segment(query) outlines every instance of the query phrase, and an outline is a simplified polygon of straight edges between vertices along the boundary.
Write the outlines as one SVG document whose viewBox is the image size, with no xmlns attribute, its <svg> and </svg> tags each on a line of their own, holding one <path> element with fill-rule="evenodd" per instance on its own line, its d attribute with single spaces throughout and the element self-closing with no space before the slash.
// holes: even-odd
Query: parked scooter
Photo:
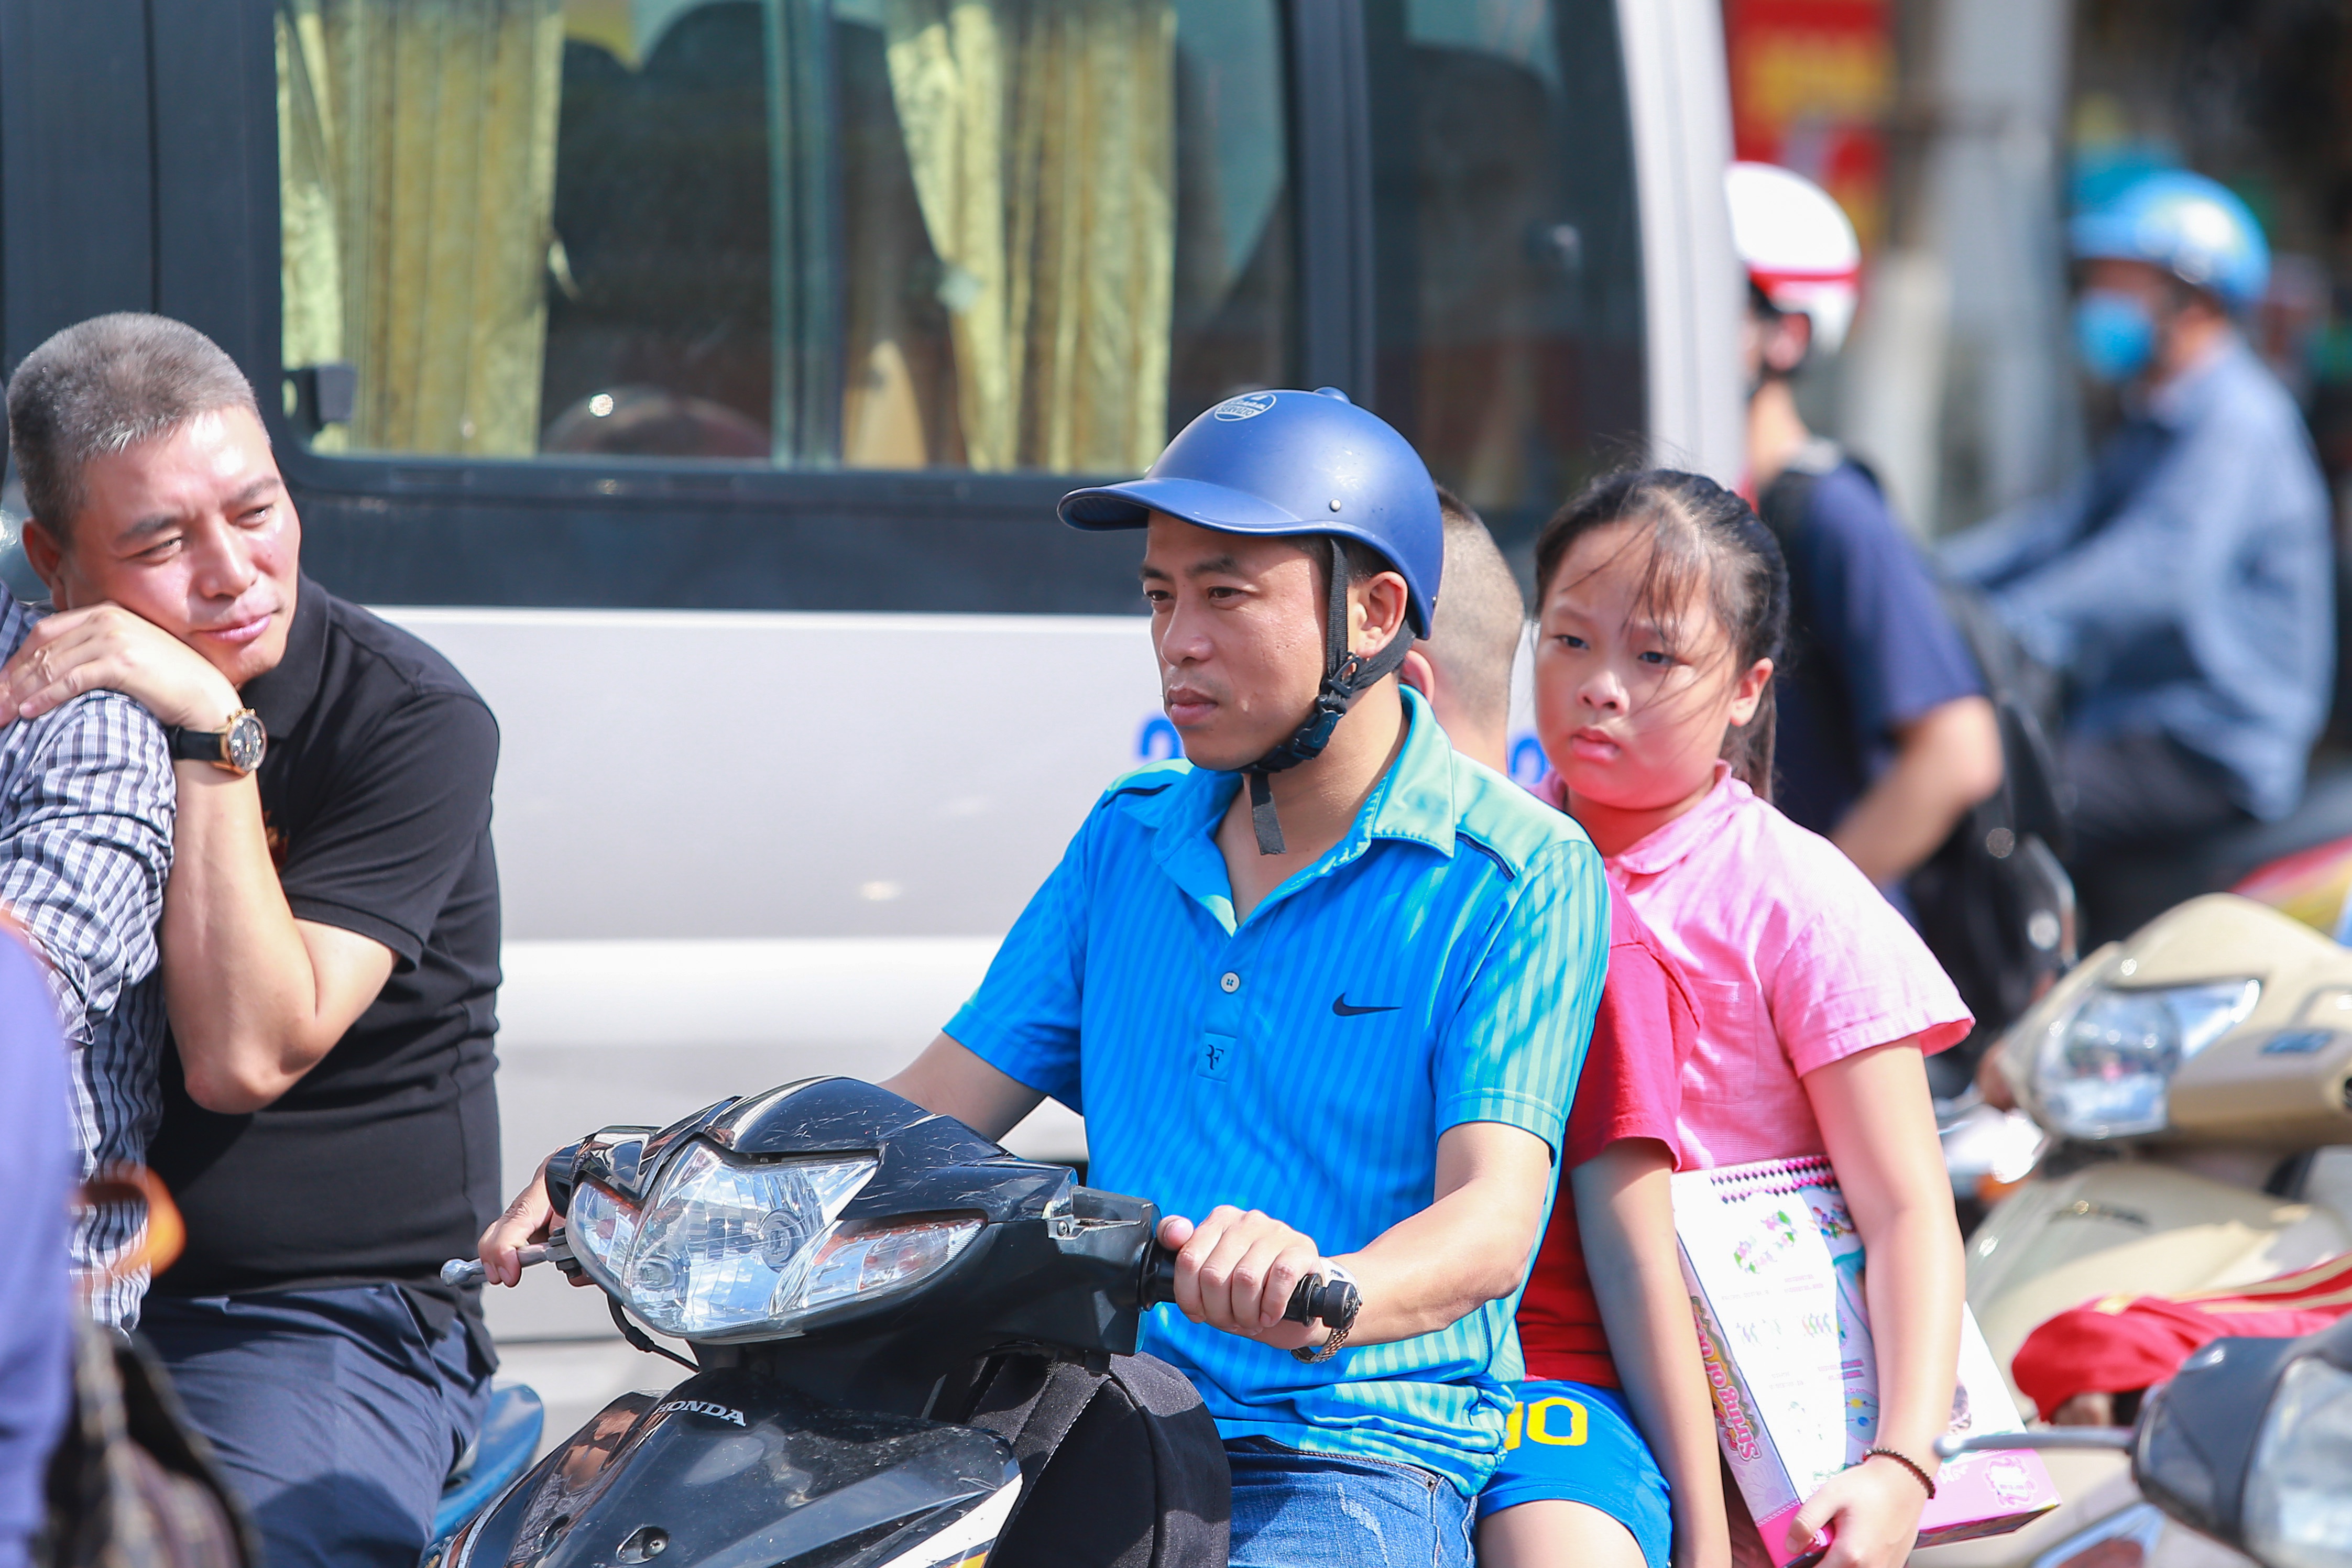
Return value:
<svg viewBox="0 0 2352 1568">
<path fill-rule="evenodd" d="M 1134 1350 L 1143 1310 L 1172 1293 L 1173 1256 L 1154 1240 L 1159 1214 L 1152 1204 L 1078 1186 L 1070 1169 L 1018 1158 L 961 1124 L 856 1080 L 819 1078 L 718 1103 L 667 1129 L 608 1127 L 550 1160 L 549 1196 L 567 1224 L 544 1254 L 607 1291 L 616 1322 L 641 1349 L 656 1346 L 622 1312 L 692 1347 L 691 1375 L 663 1396 L 628 1395 L 614 1402 L 464 1525 L 425 1568 L 598 1568 L 664 1559 L 662 1568 L 932 1568 L 983 1559 L 1016 1511 L 1023 1477 L 1012 1446 L 968 1419 L 1004 1355 L 1039 1356 L 1101 1367 Z M 1353 1285 L 1309 1277 L 1290 1303 L 1296 1321 L 1343 1317 Z M 480 1268 L 453 1261 L 445 1278 Z"/>
<path fill-rule="evenodd" d="M 2139 1563 L 2167 1519 L 2271 1568 L 2352 1568 L 2352 1321 L 2300 1340 L 2236 1339 L 2216 1341 L 2189 1358 L 2171 1380 L 2148 1395 L 2134 1427 L 2068 1428 L 1941 1439 L 1937 1449 L 1946 1458 L 1979 1448 L 2108 1450 L 2130 1455 L 2130 1479 L 2144 1500 L 2043 1561 L 2100 1564 L 2111 1568 Z"/>
<path fill-rule="evenodd" d="M 2197 898 L 2087 958 L 2010 1030 L 2000 1063 L 2020 1104 L 2053 1140 L 2031 1175 L 1995 1207 L 1969 1244 L 1969 1298 L 1992 1349 L 2004 1364 L 2031 1330 L 2057 1312 L 2110 1294 L 2173 1293 L 2261 1281 L 2352 1249 L 2352 1219 L 2301 1199 L 2312 1152 L 2352 1138 L 2352 951 L 2269 908 L 2226 894 Z"/>
<path fill-rule="evenodd" d="M 2035 1151 L 2033 1128 L 1988 1111 L 1977 1114 L 1990 1189 L 2010 1188 L 1968 1240 L 1968 1298 L 1997 1361 L 2005 1370 L 2028 1333 L 2056 1313 L 2110 1295 L 2171 1294 L 2257 1281 L 2352 1249 L 2352 1218 L 2304 1189 L 2316 1150 L 2352 1140 L 2352 951 L 2272 908 L 2231 894 L 2199 897 L 2089 956 L 2013 1025 L 2000 1044 L 2000 1071 L 2047 1143 Z M 2177 1559 L 2163 1518 L 2143 1507 L 2113 1455 L 2079 1454 L 2052 1464 L 2066 1506 L 2018 1535 L 1919 1554 L 1942 1568 L 2039 1563 L 2043 1568 L 2133 1568 Z"/>
</svg>

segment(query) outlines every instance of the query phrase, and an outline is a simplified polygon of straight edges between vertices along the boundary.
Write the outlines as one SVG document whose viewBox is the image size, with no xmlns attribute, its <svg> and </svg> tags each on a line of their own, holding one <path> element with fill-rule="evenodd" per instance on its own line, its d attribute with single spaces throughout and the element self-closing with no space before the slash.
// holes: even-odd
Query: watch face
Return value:
<svg viewBox="0 0 2352 1568">
<path fill-rule="evenodd" d="M 224 737 L 224 750 L 227 761 L 241 773 L 251 773 L 261 764 L 267 747 L 266 731 L 257 716 L 248 711 L 236 716 Z"/>
</svg>

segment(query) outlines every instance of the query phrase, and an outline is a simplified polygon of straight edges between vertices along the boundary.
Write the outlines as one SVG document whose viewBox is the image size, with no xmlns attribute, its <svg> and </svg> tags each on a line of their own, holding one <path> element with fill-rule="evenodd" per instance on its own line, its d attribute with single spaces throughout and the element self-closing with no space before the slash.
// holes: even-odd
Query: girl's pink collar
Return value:
<svg viewBox="0 0 2352 1568">
<path fill-rule="evenodd" d="M 1663 825 L 1606 862 L 1610 869 L 1637 875 L 1650 875 L 1667 870 L 1683 860 L 1700 841 L 1754 796 L 1746 783 L 1731 778 L 1729 762 L 1718 759 L 1715 765 L 1715 784 L 1706 796 L 1685 813 Z M 1556 809 L 1568 810 L 1566 786 L 1557 774 L 1548 770 L 1531 791 Z"/>
</svg>

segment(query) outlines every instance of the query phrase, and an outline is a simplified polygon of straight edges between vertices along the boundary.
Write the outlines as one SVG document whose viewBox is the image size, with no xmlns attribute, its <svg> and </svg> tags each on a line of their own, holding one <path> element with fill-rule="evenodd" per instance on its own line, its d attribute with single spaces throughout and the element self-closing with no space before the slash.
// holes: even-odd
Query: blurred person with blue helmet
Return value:
<svg viewBox="0 0 2352 1568">
<path fill-rule="evenodd" d="M 2200 291 L 2241 317 L 2257 305 L 2269 280 L 2269 248 L 2254 215 L 2234 193 L 2210 179 L 2180 170 L 2146 172 L 2076 215 L 2070 226 L 2070 249 L 2084 271 L 2074 314 L 2075 347 L 2085 371 L 2109 385 L 2129 382 L 2156 362 L 2167 334 Z"/>
<path fill-rule="evenodd" d="M 1454 749 L 1423 698 L 1395 678 L 1407 651 L 1432 632 L 1445 548 L 1436 488 L 1412 446 L 1329 388 L 1231 397 L 1191 423 L 1142 479 L 1073 491 L 1059 508 L 1071 527 L 1143 532 L 1142 580 L 1166 708 L 1185 752 L 1113 782 L 1007 937 L 979 991 L 892 1089 L 1000 1136 L 1049 1093 L 1087 1116 L 1092 1180 L 1158 1200 L 1177 1260 L 1177 1308 L 1149 1318 L 1142 1346 L 1188 1374 L 1220 1426 L 1234 1479 L 1231 1562 L 1242 1567 L 1402 1558 L 1469 1568 L 1472 1501 L 1500 1459 L 1520 1360 L 1512 1316 L 1539 1228 L 1606 963 L 1608 898 L 1597 852 L 1573 821 Z M 1362 1305 L 1350 1322 L 1294 1325 L 1280 1315 L 1296 1281 L 1312 1272 L 1353 1280 Z"/>
<path fill-rule="evenodd" d="M 2080 482 L 1949 540 L 1943 559 L 1956 577 L 1978 587 L 2030 653 L 2064 674 L 2069 699 L 2063 762 L 2074 796 L 2075 868 L 2090 938 L 2120 936 L 2158 912 L 2132 894 L 2131 863 L 2242 821 L 2284 817 L 2301 799 L 2307 755 L 2327 715 L 2334 653 L 2330 502 L 2305 423 L 2291 395 L 2247 344 L 2239 325 L 2261 299 L 2269 274 L 2269 250 L 2252 212 L 2221 184 L 2170 169 L 2140 175 L 2077 214 L 2069 234 L 2079 278 L 2074 329 L 2083 370 L 2118 389 L 2124 417 Z"/>
</svg>

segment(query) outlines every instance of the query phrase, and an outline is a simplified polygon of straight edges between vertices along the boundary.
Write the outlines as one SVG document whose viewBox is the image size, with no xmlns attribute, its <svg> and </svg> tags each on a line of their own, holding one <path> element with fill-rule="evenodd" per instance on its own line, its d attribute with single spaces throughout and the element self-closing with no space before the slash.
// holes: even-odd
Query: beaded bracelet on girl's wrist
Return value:
<svg viewBox="0 0 2352 1568">
<path fill-rule="evenodd" d="M 1874 1457 L 1885 1458 L 1895 1461 L 1912 1475 L 1925 1490 L 1927 1499 L 1932 1501 L 1937 1498 L 1937 1489 L 1935 1479 L 1917 1462 L 1897 1450 L 1885 1447 L 1873 1447 L 1866 1451 L 1861 1463 Z"/>
</svg>

